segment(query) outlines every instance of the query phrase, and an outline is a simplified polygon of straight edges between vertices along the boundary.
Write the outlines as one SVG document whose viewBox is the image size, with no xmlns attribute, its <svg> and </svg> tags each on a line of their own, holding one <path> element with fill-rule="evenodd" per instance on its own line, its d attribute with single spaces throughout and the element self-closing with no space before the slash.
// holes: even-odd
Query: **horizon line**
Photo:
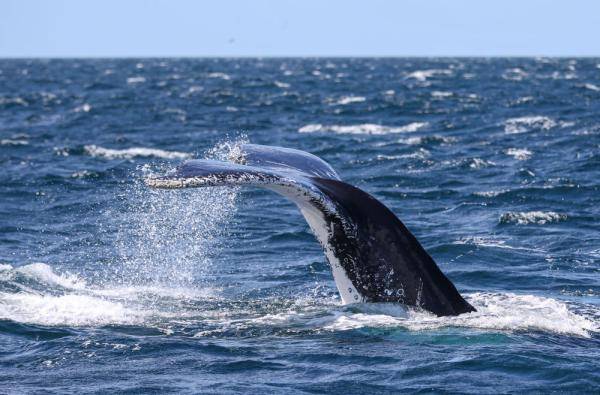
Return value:
<svg viewBox="0 0 600 395">
<path fill-rule="evenodd" d="M 467 59 L 510 58 L 528 58 L 554 58 L 558 59 L 573 58 L 583 58 L 587 59 L 600 58 L 600 54 L 596 55 L 544 55 L 540 54 L 522 55 L 433 55 L 94 55 L 74 56 L 70 55 L 44 56 L 29 55 L 25 56 L 6 56 L 0 54 L 0 60 L 64 60 L 77 59 L 81 60 L 106 59 L 206 59 L 342 59 L 363 58 L 386 59 L 431 59 L 435 58 L 458 59 Z"/>
</svg>

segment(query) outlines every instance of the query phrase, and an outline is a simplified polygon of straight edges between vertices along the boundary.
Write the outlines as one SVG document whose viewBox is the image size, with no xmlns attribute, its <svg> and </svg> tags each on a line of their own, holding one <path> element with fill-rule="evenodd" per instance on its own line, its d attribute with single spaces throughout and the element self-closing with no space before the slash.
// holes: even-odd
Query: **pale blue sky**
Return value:
<svg viewBox="0 0 600 395">
<path fill-rule="evenodd" d="M 0 0 L 0 57 L 179 56 L 490 56 L 514 55 L 600 56 L 600 0 L 553 1 L 549 0 L 386 0 L 254 0 L 217 0 L 213 1 L 167 0 Z"/>
</svg>

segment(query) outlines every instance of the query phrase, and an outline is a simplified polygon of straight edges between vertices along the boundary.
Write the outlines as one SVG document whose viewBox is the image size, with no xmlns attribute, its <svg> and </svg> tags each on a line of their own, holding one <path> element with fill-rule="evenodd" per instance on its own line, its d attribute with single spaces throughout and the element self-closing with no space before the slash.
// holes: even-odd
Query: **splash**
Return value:
<svg viewBox="0 0 600 395">
<path fill-rule="evenodd" d="M 156 168 L 146 165 L 139 168 L 139 175 L 123 196 L 126 210 L 118 215 L 118 226 L 116 244 L 118 255 L 116 270 L 121 283 L 133 285 L 152 284 L 173 287 L 190 287 L 205 277 L 213 258 L 217 255 L 227 239 L 228 225 L 236 211 L 237 189 L 229 187 L 170 191 L 149 189 L 140 179 L 154 175 L 155 170 L 164 175 L 165 167 Z M 228 141 L 219 144 L 206 153 L 205 158 L 224 159 L 232 155 L 238 148 L 240 141 Z"/>
<path fill-rule="evenodd" d="M 197 337 L 238 335 L 257 331 L 317 333 L 324 331 L 336 332 L 362 329 L 377 328 L 415 332 L 444 330 L 448 328 L 463 328 L 499 332 L 518 333 L 541 332 L 588 338 L 600 331 L 598 308 L 592 305 L 573 304 L 547 297 L 509 293 L 472 293 L 464 296 L 477 308 L 477 312 L 451 317 L 438 317 L 427 312 L 407 308 L 394 304 L 365 304 L 341 305 L 338 299 L 320 295 L 290 298 L 286 296 L 236 300 L 223 297 L 218 289 L 207 287 L 200 289 L 153 286 L 96 286 L 88 284 L 80 277 L 71 274 L 54 272 L 51 267 L 42 263 L 37 263 L 14 268 L 10 265 L 0 265 L 0 318 L 25 323 L 53 326 L 92 327 L 111 325 L 131 325 L 155 328 L 173 333 L 173 329 Z"/>
<path fill-rule="evenodd" d="M 366 310 L 344 311 L 335 313 L 323 327 L 328 330 L 348 330 L 366 327 L 400 327 L 413 331 L 434 330 L 451 327 L 458 327 L 508 332 L 540 331 L 565 335 L 589 337 L 591 333 L 599 330 L 598 324 L 590 317 L 572 311 L 566 303 L 554 299 L 530 295 L 521 295 L 509 293 L 475 293 L 470 295 L 465 295 L 471 304 L 476 307 L 477 312 L 451 317 L 437 317 L 426 312 L 410 310 L 394 312 L 389 310 L 389 306 L 382 306 L 383 310 L 378 311 L 378 306 L 368 306 Z"/>
</svg>

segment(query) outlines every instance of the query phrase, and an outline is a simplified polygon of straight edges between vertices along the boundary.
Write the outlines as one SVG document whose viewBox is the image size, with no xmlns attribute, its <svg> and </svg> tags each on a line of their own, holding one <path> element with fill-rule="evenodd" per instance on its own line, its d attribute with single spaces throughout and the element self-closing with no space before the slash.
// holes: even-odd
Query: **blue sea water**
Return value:
<svg viewBox="0 0 600 395">
<path fill-rule="evenodd" d="M 362 393 L 432 392 L 451 393 L 599 393 L 600 385 L 600 59 L 242 59 L 0 60 L 0 393 Z M 149 190 L 141 178 L 166 171 L 187 158 L 222 158 L 243 141 L 296 148 L 316 154 L 332 164 L 344 180 L 372 194 L 393 210 L 409 227 L 478 312 L 445 319 L 391 305 L 342 305 L 323 253 L 295 206 L 270 192 L 252 189 Z"/>
</svg>

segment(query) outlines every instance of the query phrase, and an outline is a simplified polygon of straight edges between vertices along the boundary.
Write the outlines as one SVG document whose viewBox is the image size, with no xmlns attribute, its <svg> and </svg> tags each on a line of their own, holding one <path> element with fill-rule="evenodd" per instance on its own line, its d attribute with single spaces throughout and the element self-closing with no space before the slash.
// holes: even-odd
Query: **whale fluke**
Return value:
<svg viewBox="0 0 600 395">
<path fill-rule="evenodd" d="M 292 149 L 248 144 L 243 144 L 230 158 L 231 162 L 208 160 L 191 160 L 184 163 L 171 174 L 162 177 L 145 179 L 148 186 L 156 188 L 177 188 L 246 185 L 269 189 L 286 197 L 296 203 L 323 248 L 342 299 L 343 303 L 372 302 L 393 302 L 424 309 L 440 316 L 455 315 L 476 311 L 459 293 L 451 281 L 443 274 L 434 261 L 403 223 L 385 206 L 371 195 L 342 181 L 332 167 L 320 158 L 302 151 Z"/>
</svg>

